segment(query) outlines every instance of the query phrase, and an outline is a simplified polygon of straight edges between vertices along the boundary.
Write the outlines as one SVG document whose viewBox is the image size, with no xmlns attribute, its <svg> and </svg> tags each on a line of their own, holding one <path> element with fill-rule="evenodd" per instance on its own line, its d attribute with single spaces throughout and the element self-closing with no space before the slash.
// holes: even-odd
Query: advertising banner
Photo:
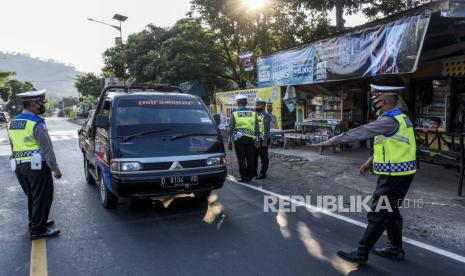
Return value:
<svg viewBox="0 0 465 276">
<path fill-rule="evenodd" d="M 258 86 L 261 87 L 277 85 L 288 85 L 307 84 L 381 75 L 411 73 L 416 71 L 421 48 L 427 29 L 431 13 L 427 11 L 420 14 L 406 17 L 389 23 L 368 28 L 344 35 L 320 41 L 290 50 L 259 58 L 257 62 Z"/>
<path fill-rule="evenodd" d="M 216 100 L 216 109 L 220 115 L 220 119 L 221 123 L 227 124 L 230 118 L 233 111 L 237 108 L 237 104 L 235 98 L 237 94 L 246 95 L 248 99 L 248 103 L 247 107 L 253 109 L 255 106 L 255 102 L 257 98 L 263 99 L 269 103 L 268 105 L 272 104 L 272 113 L 270 114 L 272 117 L 272 129 L 282 129 L 282 119 L 281 110 L 282 106 L 281 87 L 268 87 L 266 88 L 258 88 L 225 92 L 219 92 L 215 94 Z"/>
</svg>

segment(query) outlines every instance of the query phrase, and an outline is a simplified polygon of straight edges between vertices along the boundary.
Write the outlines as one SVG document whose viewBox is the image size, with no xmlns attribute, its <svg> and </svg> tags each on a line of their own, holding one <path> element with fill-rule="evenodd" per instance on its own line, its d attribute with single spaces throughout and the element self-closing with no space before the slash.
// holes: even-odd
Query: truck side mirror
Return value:
<svg viewBox="0 0 465 276">
<path fill-rule="evenodd" d="M 95 126 L 98 128 L 109 129 L 109 118 L 101 114 L 99 114 L 98 116 L 97 114 Z"/>
</svg>

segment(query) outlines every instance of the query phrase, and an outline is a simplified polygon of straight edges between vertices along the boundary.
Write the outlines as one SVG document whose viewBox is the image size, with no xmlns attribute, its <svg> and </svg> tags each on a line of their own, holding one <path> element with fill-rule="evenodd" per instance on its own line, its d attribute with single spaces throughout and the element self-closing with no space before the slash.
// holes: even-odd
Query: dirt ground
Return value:
<svg viewBox="0 0 465 276">
<path fill-rule="evenodd" d="M 376 185 L 376 176 L 369 176 L 361 177 L 358 172 L 359 166 L 369 157 L 369 151 L 361 149 L 335 153 L 329 152 L 320 155 L 315 151 L 304 147 L 285 150 L 281 148 L 270 149 L 270 166 L 267 180 L 254 180 L 252 184 L 277 193 L 290 196 L 292 195 L 311 196 L 312 200 L 315 196 L 324 195 L 343 195 L 344 197 L 352 195 L 371 195 Z M 404 218 L 404 235 L 441 248 L 451 250 L 460 254 L 465 254 L 465 198 L 456 196 L 458 182 L 457 171 L 423 163 L 417 173 L 407 196 L 410 201 L 410 207 L 416 203 L 416 208 L 403 208 L 401 212 Z M 228 152 L 228 173 L 239 178 L 236 156 L 234 152 Z M 349 213 L 345 212 L 341 214 L 366 223 L 366 213 Z M 357 242 L 360 237 L 354 237 L 354 247 Z"/>
</svg>

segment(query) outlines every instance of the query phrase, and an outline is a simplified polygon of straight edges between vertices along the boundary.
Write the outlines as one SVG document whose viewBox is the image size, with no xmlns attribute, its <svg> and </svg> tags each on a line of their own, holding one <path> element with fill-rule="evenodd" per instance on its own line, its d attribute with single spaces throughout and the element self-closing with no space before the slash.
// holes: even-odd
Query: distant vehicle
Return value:
<svg viewBox="0 0 465 276">
<path fill-rule="evenodd" d="M 6 112 L 0 112 L 0 122 L 6 123 L 9 122 L 10 118 L 8 113 Z"/>
<path fill-rule="evenodd" d="M 102 92 L 96 109 L 79 131 L 79 145 L 83 153 L 85 177 L 88 183 L 98 182 L 102 205 L 106 208 L 115 208 L 119 197 L 140 198 L 149 198 L 158 196 L 191 193 L 200 200 L 206 199 L 213 190 L 223 187 L 227 172 L 224 146 L 220 132 L 209 110 L 199 97 L 180 93 L 177 87 L 162 85 L 134 85 L 130 86 L 108 86 Z"/>
</svg>

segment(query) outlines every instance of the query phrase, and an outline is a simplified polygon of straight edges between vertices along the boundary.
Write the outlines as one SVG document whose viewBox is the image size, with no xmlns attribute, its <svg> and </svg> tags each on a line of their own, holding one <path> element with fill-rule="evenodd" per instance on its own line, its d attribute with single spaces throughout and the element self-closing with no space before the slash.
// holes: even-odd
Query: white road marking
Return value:
<svg viewBox="0 0 465 276">
<path fill-rule="evenodd" d="M 318 207 L 304 202 L 297 201 L 287 196 L 282 195 L 263 189 L 263 188 L 236 181 L 233 176 L 228 175 L 228 180 L 248 188 L 261 192 L 265 194 L 271 195 L 276 197 L 290 202 L 299 206 L 305 207 L 310 210 L 321 213 L 346 222 L 356 225 L 363 228 L 366 228 L 367 224 L 361 222 L 335 213 Z M 455 260 L 460 262 L 465 263 L 465 257 L 448 251 L 413 239 L 403 237 L 403 241 L 410 244 L 435 253 Z"/>
</svg>

